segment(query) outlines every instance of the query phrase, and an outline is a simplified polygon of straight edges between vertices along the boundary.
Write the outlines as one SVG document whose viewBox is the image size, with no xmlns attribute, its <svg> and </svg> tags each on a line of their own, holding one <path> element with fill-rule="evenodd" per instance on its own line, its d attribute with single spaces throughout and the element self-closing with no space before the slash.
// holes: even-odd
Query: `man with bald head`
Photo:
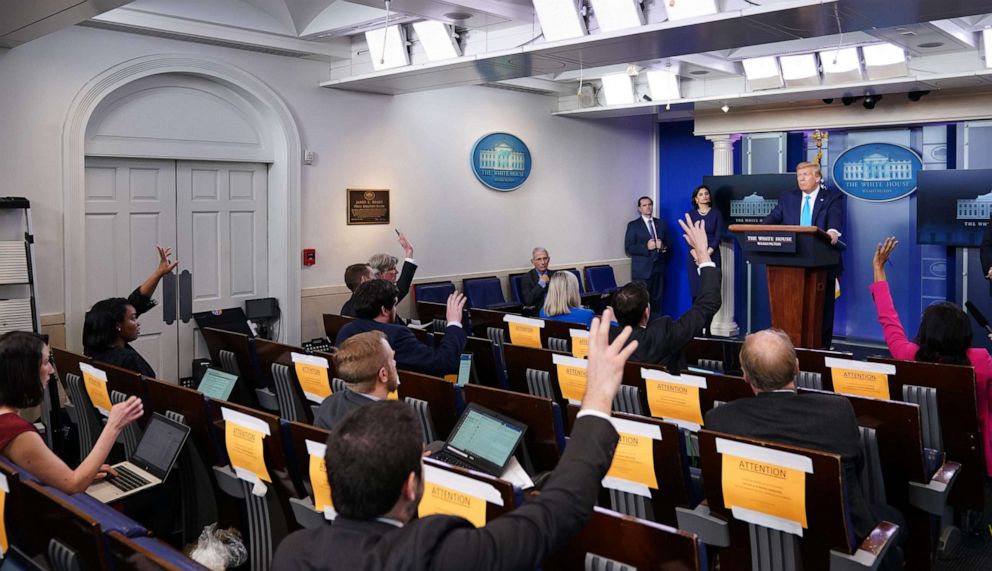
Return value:
<svg viewBox="0 0 992 571">
<path fill-rule="evenodd" d="M 520 285 L 521 302 L 524 306 L 540 308 L 543 306 L 549 282 L 554 272 L 549 270 L 550 257 L 548 252 L 545 248 L 538 246 L 533 249 L 531 263 L 535 267 L 521 278 Z"/>
<path fill-rule="evenodd" d="M 740 353 L 740 361 L 744 376 L 756 397 L 739 399 L 707 411 L 704 420 L 705 429 L 837 454 L 841 456 L 852 527 L 859 541 L 863 540 L 877 523 L 883 519 L 899 524 L 902 520 L 901 515 L 889 506 L 869 506 L 862 492 L 860 476 L 864 463 L 857 420 L 851 403 L 843 396 L 819 393 L 797 393 L 795 383 L 799 368 L 795 350 L 787 334 L 780 330 L 768 329 L 747 336 Z"/>
</svg>

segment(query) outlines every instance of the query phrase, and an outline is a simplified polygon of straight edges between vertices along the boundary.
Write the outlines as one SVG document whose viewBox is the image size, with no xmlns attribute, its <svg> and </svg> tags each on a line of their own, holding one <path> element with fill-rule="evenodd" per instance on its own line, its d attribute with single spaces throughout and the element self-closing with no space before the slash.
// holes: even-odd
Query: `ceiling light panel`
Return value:
<svg viewBox="0 0 992 571">
<path fill-rule="evenodd" d="M 886 79 L 904 76 L 908 74 L 908 68 L 905 51 L 902 47 L 887 43 L 862 46 L 862 52 L 868 77 L 872 80 Z"/>
<path fill-rule="evenodd" d="M 779 59 L 783 79 L 787 87 L 792 87 L 815 86 L 820 84 L 820 80 L 816 57 L 814 53 L 797 55 L 781 56 Z"/>
<path fill-rule="evenodd" d="M 681 98 L 679 78 L 675 73 L 669 71 L 657 70 L 649 70 L 647 75 L 650 92 L 652 99 L 656 101 L 669 101 Z"/>
<path fill-rule="evenodd" d="M 777 58 L 769 56 L 770 57 L 751 58 L 742 60 L 746 78 L 751 89 L 756 90 L 780 88 L 784 86 Z"/>
<path fill-rule="evenodd" d="M 634 103 L 633 87 L 631 77 L 625 73 L 603 75 L 602 81 L 606 105 L 625 105 Z"/>
<path fill-rule="evenodd" d="M 857 48 L 852 47 L 823 51 L 819 51 L 819 57 L 823 70 L 823 80 L 828 83 L 836 83 L 853 82 L 862 80 L 862 71 Z"/>
<path fill-rule="evenodd" d="M 607 32 L 637 27 L 645 24 L 645 17 L 638 0 L 592 0 L 593 13 L 601 31 Z"/>
<path fill-rule="evenodd" d="M 714 14 L 718 13 L 717 0 L 677 0 L 663 3 L 668 15 L 668 20 L 672 21 Z"/>
<path fill-rule="evenodd" d="M 450 27 L 443 22 L 428 20 L 414 23 L 413 28 L 429 60 L 436 61 L 461 57 L 461 51 Z"/>
<path fill-rule="evenodd" d="M 406 32 L 400 25 L 394 25 L 386 28 L 382 28 L 365 32 L 365 35 L 374 69 L 378 71 L 409 65 L 410 61 L 406 43 Z"/>
<path fill-rule="evenodd" d="M 579 12 L 579 7 L 576 0 L 533 0 L 534 7 L 537 13 L 544 37 L 548 42 L 580 37 L 586 35 L 587 31 L 584 20 Z"/>
</svg>

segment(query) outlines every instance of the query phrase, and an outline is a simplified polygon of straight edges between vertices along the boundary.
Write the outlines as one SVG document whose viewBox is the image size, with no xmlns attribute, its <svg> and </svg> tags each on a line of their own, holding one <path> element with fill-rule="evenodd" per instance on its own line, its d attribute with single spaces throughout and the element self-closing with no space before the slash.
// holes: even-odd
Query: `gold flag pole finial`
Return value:
<svg viewBox="0 0 992 571">
<path fill-rule="evenodd" d="M 828 142 L 828 132 L 817 129 L 813 132 L 812 138 L 816 141 L 817 153 L 815 158 L 815 162 L 817 165 L 821 165 L 822 154 L 822 150 L 823 144 Z"/>
</svg>

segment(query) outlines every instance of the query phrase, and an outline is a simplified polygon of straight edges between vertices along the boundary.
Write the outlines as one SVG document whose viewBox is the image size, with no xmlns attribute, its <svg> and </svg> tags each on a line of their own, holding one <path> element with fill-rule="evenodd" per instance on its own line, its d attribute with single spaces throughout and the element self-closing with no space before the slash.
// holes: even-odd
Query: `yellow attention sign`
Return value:
<svg viewBox="0 0 992 571">
<path fill-rule="evenodd" d="M 425 482 L 423 497 L 419 506 L 418 513 L 420 517 L 437 514 L 458 516 L 470 521 L 476 528 L 486 526 L 486 500 L 454 489 L 430 482 Z"/>
<path fill-rule="evenodd" d="M 534 325 L 527 324 L 514 321 L 508 321 L 511 343 L 518 345 L 535 348 L 542 348 L 541 338 L 540 334 L 541 328 Z"/>
<path fill-rule="evenodd" d="M 225 444 L 232 466 L 251 473 L 267 483 L 272 481 L 265 466 L 263 444 L 264 434 L 227 419 L 225 423 Z"/>
<path fill-rule="evenodd" d="M 722 487 L 726 509 L 739 507 L 799 523 L 804 529 L 808 527 L 806 514 L 805 487 L 806 472 L 774 464 L 740 457 L 725 453 L 722 456 Z"/>
<path fill-rule="evenodd" d="M 888 376 L 884 373 L 838 368 L 832 368 L 831 373 L 834 390 L 836 393 L 890 400 L 890 395 L 888 381 Z"/>
<path fill-rule="evenodd" d="M 589 334 L 587 331 L 577 330 L 571 330 L 572 356 L 578 358 L 585 358 L 588 356 L 589 348 Z"/>
<path fill-rule="evenodd" d="M 587 370 L 585 366 L 580 366 L 569 364 L 560 363 L 556 365 L 559 385 L 563 397 L 570 401 L 581 401 L 585 395 L 587 380 Z"/>
<path fill-rule="evenodd" d="M 457 383 L 458 379 L 458 375 L 456 374 L 445 374 L 444 376 L 444 380 L 451 383 Z"/>
<path fill-rule="evenodd" d="M 92 405 L 105 415 L 108 415 L 113 405 L 110 398 L 107 387 L 106 376 L 103 371 L 88 366 L 84 367 L 81 364 L 81 370 L 84 382 L 84 386 L 87 394 L 91 401 Z"/>
<path fill-rule="evenodd" d="M 306 397 L 310 400 L 319 403 L 332 394 L 328 371 L 328 363 L 324 358 L 301 354 L 293 353 L 292 358 L 297 379 Z"/>
<path fill-rule="evenodd" d="M 309 472 L 310 480 L 314 493 L 314 507 L 317 512 L 324 512 L 326 507 L 333 508 L 332 497 L 326 469 L 325 460 L 322 456 L 314 455 L 310 455 Z"/>
<path fill-rule="evenodd" d="M 670 418 L 702 426 L 703 418 L 699 396 L 699 387 L 685 384 L 649 379 L 645 379 L 649 407 L 651 416 L 658 418 Z"/>
<path fill-rule="evenodd" d="M 619 440 L 607 477 L 617 478 L 641 484 L 653 489 L 659 489 L 655 474 L 653 444 L 652 438 L 646 436 L 619 432 Z"/>
<path fill-rule="evenodd" d="M 387 394 L 387 400 L 399 400 L 398 391 L 392 391 Z"/>
</svg>

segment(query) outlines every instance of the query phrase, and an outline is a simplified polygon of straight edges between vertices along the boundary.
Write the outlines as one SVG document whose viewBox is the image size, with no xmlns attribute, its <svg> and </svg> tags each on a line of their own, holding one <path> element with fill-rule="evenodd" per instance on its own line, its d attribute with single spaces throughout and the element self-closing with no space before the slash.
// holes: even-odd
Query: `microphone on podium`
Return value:
<svg viewBox="0 0 992 571">
<path fill-rule="evenodd" d="M 990 326 L 989 322 L 981 312 L 971 301 L 967 301 L 966 306 L 968 313 L 974 318 L 976 322 L 988 332 L 992 335 L 992 326 Z"/>
</svg>

